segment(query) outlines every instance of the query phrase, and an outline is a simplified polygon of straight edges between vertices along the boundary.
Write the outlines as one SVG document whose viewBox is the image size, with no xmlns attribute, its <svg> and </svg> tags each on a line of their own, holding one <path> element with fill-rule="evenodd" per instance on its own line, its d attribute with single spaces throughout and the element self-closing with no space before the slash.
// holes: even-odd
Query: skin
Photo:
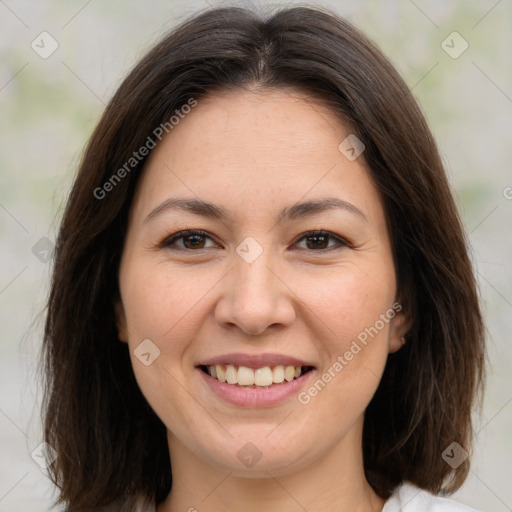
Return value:
<svg viewBox="0 0 512 512">
<path fill-rule="evenodd" d="M 398 300 L 395 271 L 382 202 L 367 169 L 363 155 L 350 162 L 337 147 L 352 132 L 327 107 L 297 91 L 281 89 L 247 89 L 198 99 L 198 105 L 153 149 L 133 200 L 119 275 L 121 302 L 116 305 L 119 339 L 129 344 L 135 376 L 144 396 L 167 427 L 174 486 L 167 499 L 159 505 L 158 512 L 243 510 L 248 511 L 381 511 L 385 501 L 377 496 L 364 478 L 361 443 L 364 411 L 377 388 L 389 354 L 400 348 L 409 322 L 398 312 L 306 406 L 294 396 L 274 406 L 251 408 L 232 405 L 214 395 L 195 366 L 210 357 L 236 352 L 255 354 L 274 352 L 289 355 L 314 363 L 317 378 L 331 367 L 364 329 L 372 325 Z M 338 208 L 276 223 L 277 212 L 297 202 L 335 196 L 354 205 L 364 216 Z M 233 218 L 227 223 L 185 211 L 167 209 L 145 220 L 152 210 L 170 197 L 204 200 L 223 207 Z M 248 235 L 254 238 L 264 250 L 254 262 L 248 264 L 235 250 Z M 161 353 L 149 366 L 142 365 L 133 352 L 143 339 L 150 339 Z M 182 229 L 203 229 L 209 237 L 199 238 L 199 250 L 190 238 L 177 240 L 174 246 L 161 247 L 161 242 Z M 346 246 L 331 238 L 319 247 L 301 236 L 308 231 L 322 229 L 351 242 Z M 244 467 L 236 454 L 250 441 L 263 456 L 253 467 Z"/>
</svg>

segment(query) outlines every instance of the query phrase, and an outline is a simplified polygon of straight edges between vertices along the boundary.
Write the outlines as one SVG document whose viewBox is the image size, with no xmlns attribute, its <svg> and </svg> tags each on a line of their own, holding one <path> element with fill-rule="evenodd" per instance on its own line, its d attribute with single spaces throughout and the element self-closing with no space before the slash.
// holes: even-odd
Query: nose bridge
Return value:
<svg viewBox="0 0 512 512">
<path fill-rule="evenodd" d="M 240 299 L 255 303 L 261 301 L 266 303 L 273 302 L 276 292 L 275 288 L 276 284 L 274 281 L 276 279 L 274 274 L 270 269 L 272 264 L 270 250 L 266 250 L 252 262 L 248 262 L 241 258 L 236 264 L 235 276 L 236 276 L 235 290 L 238 294 Z"/>
<path fill-rule="evenodd" d="M 268 326 L 276 324 L 287 324 L 293 320 L 295 315 L 294 308 L 286 291 L 287 289 L 276 275 L 273 268 L 275 261 L 270 249 L 261 247 L 259 251 L 252 240 L 245 241 L 240 244 L 234 257 L 234 267 L 220 303 L 217 305 L 216 312 L 217 321 L 224 324 L 235 324 L 248 334 L 261 334 Z"/>
</svg>

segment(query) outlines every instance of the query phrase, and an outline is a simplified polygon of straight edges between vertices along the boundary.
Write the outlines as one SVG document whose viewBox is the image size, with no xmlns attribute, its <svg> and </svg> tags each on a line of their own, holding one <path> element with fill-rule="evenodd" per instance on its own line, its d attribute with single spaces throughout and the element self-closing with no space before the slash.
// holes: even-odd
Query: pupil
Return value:
<svg viewBox="0 0 512 512">
<path fill-rule="evenodd" d="M 321 240 L 320 243 L 315 242 L 313 243 L 313 247 L 317 247 L 324 248 L 326 247 L 325 242 L 327 241 L 327 237 L 324 235 L 318 235 L 314 236 L 308 237 L 308 242 L 310 242 L 313 240 Z M 312 248 L 310 247 L 308 246 L 308 248 Z"/>
<path fill-rule="evenodd" d="M 185 247 L 186 245 L 189 249 L 188 245 L 192 245 L 192 248 L 197 248 L 197 247 L 201 248 L 204 244 L 203 236 L 201 235 L 189 235 L 184 239 L 185 243 Z M 193 240 L 191 244 L 187 244 L 187 242 L 191 242 L 189 241 Z"/>
</svg>

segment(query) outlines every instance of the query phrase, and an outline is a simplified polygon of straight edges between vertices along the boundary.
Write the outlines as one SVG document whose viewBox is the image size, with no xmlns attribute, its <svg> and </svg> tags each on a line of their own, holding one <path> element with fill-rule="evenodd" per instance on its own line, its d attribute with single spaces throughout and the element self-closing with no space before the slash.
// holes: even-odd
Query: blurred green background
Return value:
<svg viewBox="0 0 512 512">
<path fill-rule="evenodd" d="M 139 57 L 169 29 L 195 11 L 222 4 L 213 0 L 163 1 L 43 1 L 0 0 L 0 329 L 0 512 L 42 511 L 50 509 L 53 489 L 43 471 L 30 456 L 41 440 L 38 405 L 40 395 L 35 373 L 41 337 L 41 312 L 48 288 L 49 266 L 47 261 L 64 203 L 84 145 L 110 96 Z M 510 457 L 512 446 L 511 333 L 512 327 L 512 138 L 512 3 L 508 0 L 413 1 L 409 0 L 347 0 L 316 3 L 337 11 L 361 28 L 391 59 L 417 97 L 437 138 L 470 240 L 488 327 L 490 368 L 483 415 L 476 417 L 475 456 L 471 475 L 454 498 L 487 511 L 512 511 L 512 488 L 510 484 Z M 263 2 L 237 4 L 256 5 L 264 12 L 297 2 Z"/>
</svg>

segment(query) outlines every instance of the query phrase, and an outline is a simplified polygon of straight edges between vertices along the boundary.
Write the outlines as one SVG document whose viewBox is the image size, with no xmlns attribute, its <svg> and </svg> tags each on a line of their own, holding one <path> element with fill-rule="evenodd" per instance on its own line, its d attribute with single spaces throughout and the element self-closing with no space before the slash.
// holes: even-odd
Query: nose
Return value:
<svg viewBox="0 0 512 512">
<path fill-rule="evenodd" d="M 245 333 L 251 335 L 261 335 L 270 327 L 276 328 L 290 325 L 296 319 L 296 313 L 293 302 L 293 293 L 290 287 L 279 273 L 271 268 L 272 262 L 270 251 L 266 250 L 253 263 L 248 263 L 238 256 L 234 255 L 234 268 L 229 272 L 224 281 L 224 288 L 221 296 L 215 307 L 215 317 L 218 324 L 227 327 L 237 326 Z"/>
</svg>

